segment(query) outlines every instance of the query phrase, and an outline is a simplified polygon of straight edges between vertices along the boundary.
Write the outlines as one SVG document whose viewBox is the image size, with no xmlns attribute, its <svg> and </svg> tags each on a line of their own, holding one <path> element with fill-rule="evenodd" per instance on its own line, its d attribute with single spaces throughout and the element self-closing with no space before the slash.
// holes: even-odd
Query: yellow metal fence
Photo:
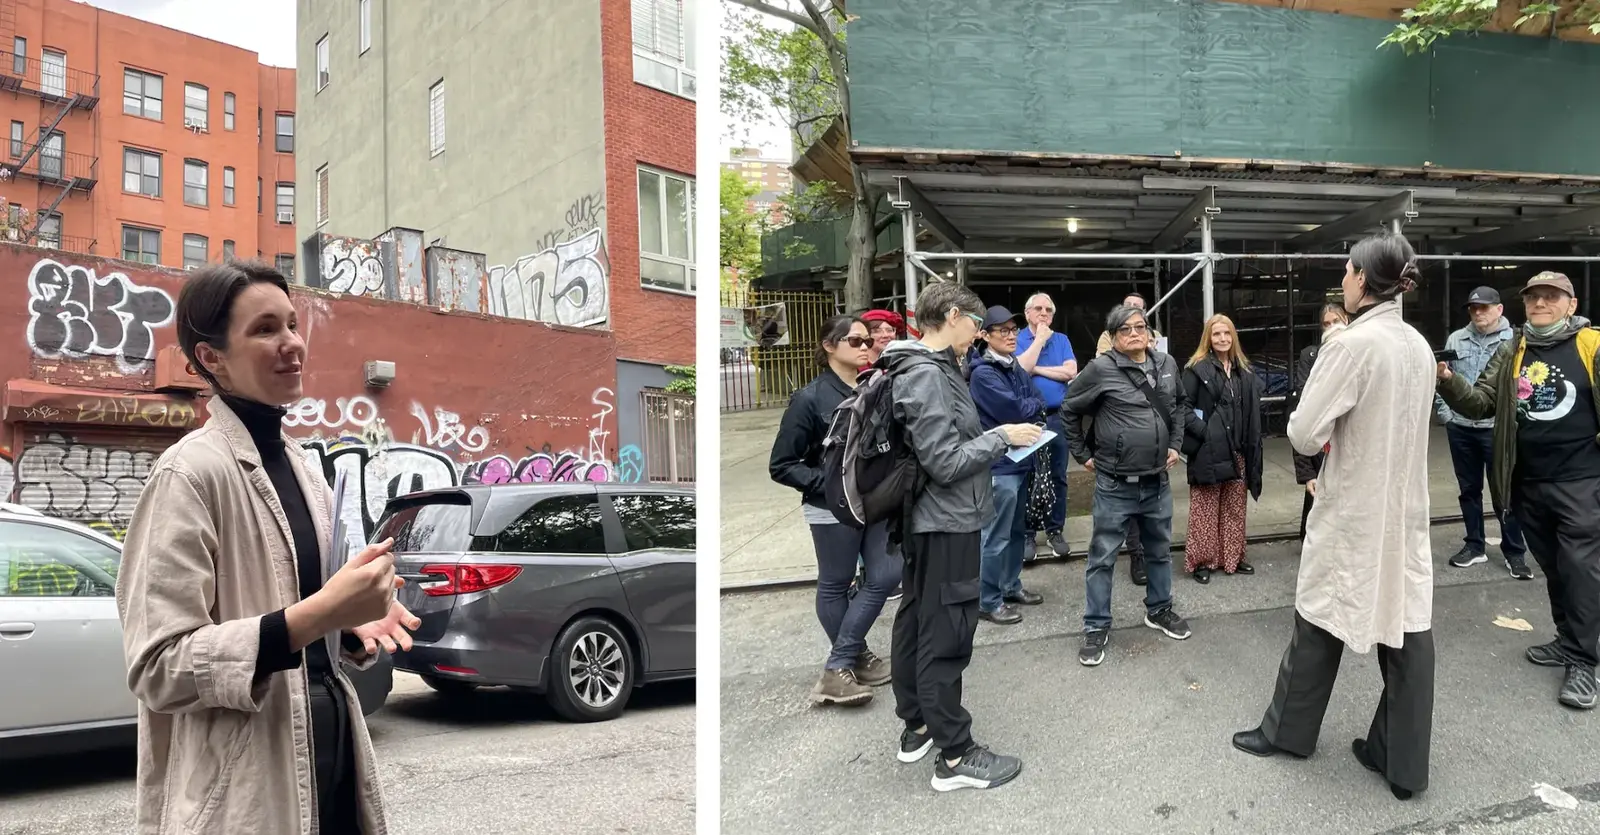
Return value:
<svg viewBox="0 0 1600 835">
<path fill-rule="evenodd" d="M 720 366 L 721 410 L 725 412 L 785 406 L 792 394 L 815 378 L 819 370 L 815 363 L 815 350 L 820 340 L 822 323 L 838 311 L 838 300 L 834 293 L 815 291 L 763 291 L 740 287 L 723 289 L 721 305 L 726 308 L 747 308 L 781 303 L 785 305 L 789 336 L 788 344 L 771 347 L 722 348 Z"/>
</svg>

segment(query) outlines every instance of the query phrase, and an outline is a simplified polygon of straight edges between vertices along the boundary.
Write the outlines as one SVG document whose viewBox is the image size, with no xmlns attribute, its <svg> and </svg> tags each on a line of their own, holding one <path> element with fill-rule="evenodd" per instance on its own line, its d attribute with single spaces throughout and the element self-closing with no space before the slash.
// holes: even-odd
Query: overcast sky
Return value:
<svg viewBox="0 0 1600 835">
<path fill-rule="evenodd" d="M 284 67 L 295 67 L 295 0 L 86 0 L 91 5 L 258 52 L 263 63 Z"/>
<path fill-rule="evenodd" d="M 789 127 L 774 109 L 764 124 L 751 125 L 748 137 L 744 136 L 742 129 L 737 131 L 727 123 L 726 115 L 721 118 L 724 128 L 719 138 L 721 159 L 730 159 L 729 152 L 732 148 L 743 146 L 746 141 L 762 149 L 765 157 L 787 160 L 790 156 Z M 722 24 L 716 42 L 720 50 L 722 37 L 730 33 L 729 17 L 725 15 L 721 18 Z M 786 30 L 793 27 L 788 22 L 774 19 L 770 22 L 777 28 Z"/>
</svg>

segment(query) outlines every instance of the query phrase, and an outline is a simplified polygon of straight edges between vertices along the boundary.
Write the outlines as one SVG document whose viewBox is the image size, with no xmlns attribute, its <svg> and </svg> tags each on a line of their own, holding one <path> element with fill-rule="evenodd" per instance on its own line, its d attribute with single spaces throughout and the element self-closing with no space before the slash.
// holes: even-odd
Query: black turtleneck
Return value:
<svg viewBox="0 0 1600 835">
<path fill-rule="evenodd" d="M 320 548 L 311 511 L 290 464 L 289 452 L 283 439 L 282 422 L 287 410 L 226 394 L 219 394 L 222 401 L 234 411 L 246 428 L 260 455 L 263 467 L 272 483 L 290 527 L 296 561 L 300 599 L 305 600 L 322 587 Z M 301 661 L 301 652 L 292 651 L 284 609 L 263 616 L 258 650 L 257 675 L 261 676 L 298 667 Z M 324 642 L 318 639 L 304 649 L 308 672 L 319 673 L 331 670 L 331 661 Z"/>
</svg>

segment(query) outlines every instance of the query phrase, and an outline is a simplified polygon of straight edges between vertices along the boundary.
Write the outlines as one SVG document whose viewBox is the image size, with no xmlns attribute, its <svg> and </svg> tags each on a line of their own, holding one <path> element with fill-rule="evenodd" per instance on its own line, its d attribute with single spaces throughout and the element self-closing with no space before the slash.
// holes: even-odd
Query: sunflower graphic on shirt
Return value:
<svg viewBox="0 0 1600 835">
<path fill-rule="evenodd" d="M 1519 421 L 1558 419 L 1570 411 L 1573 388 L 1560 368 L 1553 366 L 1542 360 L 1535 360 L 1527 365 L 1518 377 L 1516 386 L 1517 412 Z"/>
</svg>

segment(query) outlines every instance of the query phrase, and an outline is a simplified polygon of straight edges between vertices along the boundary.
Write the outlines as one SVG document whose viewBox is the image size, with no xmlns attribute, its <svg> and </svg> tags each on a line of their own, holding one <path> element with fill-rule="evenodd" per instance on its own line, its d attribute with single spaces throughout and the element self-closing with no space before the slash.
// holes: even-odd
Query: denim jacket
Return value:
<svg viewBox="0 0 1600 835">
<path fill-rule="evenodd" d="M 1488 334 L 1480 333 L 1475 326 L 1470 324 L 1454 332 L 1447 338 L 1445 349 L 1456 351 L 1458 359 L 1450 362 L 1451 372 L 1461 377 L 1470 385 L 1475 383 L 1501 345 L 1511 340 L 1515 332 L 1508 320 L 1502 317 L 1496 329 Z M 1470 420 L 1451 410 L 1442 398 L 1435 396 L 1435 414 L 1441 424 L 1450 424 L 1470 428 L 1492 428 L 1495 424 L 1494 419 L 1480 420 Z"/>
</svg>

